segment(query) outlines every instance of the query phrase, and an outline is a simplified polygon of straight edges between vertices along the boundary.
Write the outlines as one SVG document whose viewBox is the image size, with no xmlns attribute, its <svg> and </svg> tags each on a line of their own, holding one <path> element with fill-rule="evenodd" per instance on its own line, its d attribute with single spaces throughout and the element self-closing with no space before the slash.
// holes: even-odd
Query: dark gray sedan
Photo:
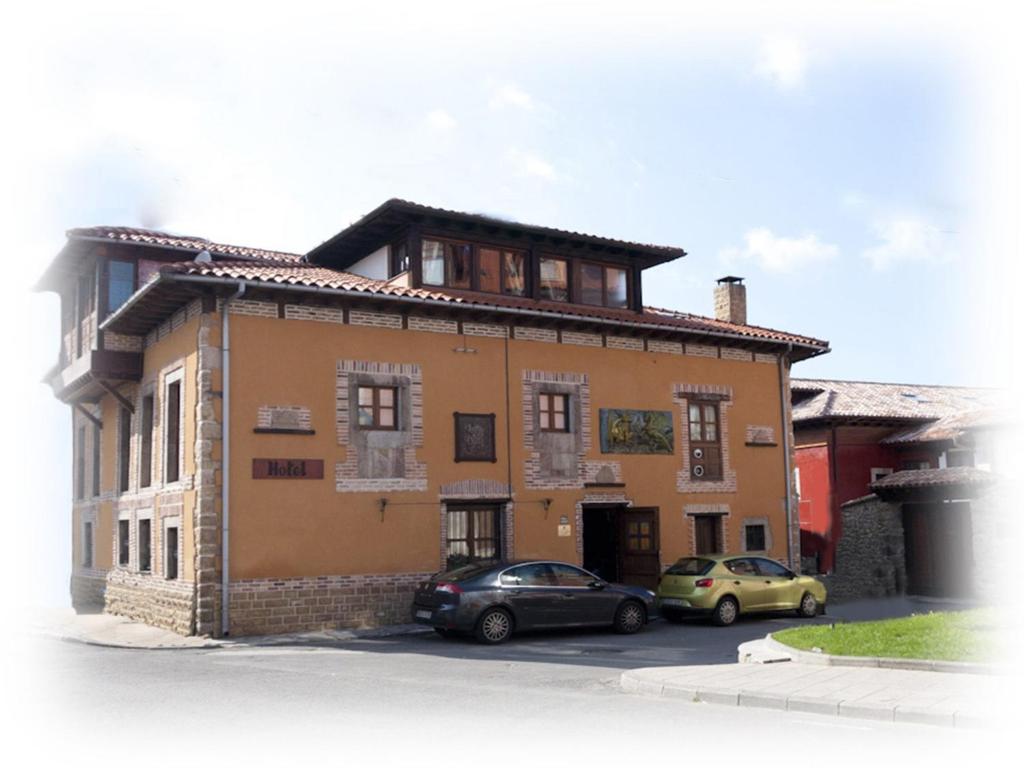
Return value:
<svg viewBox="0 0 1024 768">
<path fill-rule="evenodd" d="M 654 610 L 654 592 L 640 587 L 608 583 L 591 573 L 568 563 L 549 561 L 512 562 L 471 564 L 435 575 L 418 586 L 411 611 L 413 621 L 431 626 L 442 636 L 458 633 L 472 633 L 481 643 L 496 644 L 507 640 L 514 631 L 530 629 L 594 626 L 612 626 L 617 632 L 628 634 L 637 632 L 647 623 L 648 617 Z"/>
</svg>

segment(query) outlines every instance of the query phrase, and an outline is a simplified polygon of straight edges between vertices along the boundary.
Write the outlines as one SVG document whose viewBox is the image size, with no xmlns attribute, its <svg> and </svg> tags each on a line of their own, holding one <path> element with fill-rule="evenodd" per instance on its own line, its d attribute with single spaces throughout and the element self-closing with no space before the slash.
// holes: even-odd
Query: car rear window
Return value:
<svg viewBox="0 0 1024 768">
<path fill-rule="evenodd" d="M 697 576 L 706 574 L 714 565 L 714 561 L 703 558 L 682 558 L 670 567 L 665 573 L 669 575 Z"/>
<path fill-rule="evenodd" d="M 471 563 L 443 572 L 437 574 L 432 580 L 439 581 L 456 581 L 465 580 L 476 576 L 485 571 L 493 569 L 495 562 L 487 562 Z"/>
</svg>

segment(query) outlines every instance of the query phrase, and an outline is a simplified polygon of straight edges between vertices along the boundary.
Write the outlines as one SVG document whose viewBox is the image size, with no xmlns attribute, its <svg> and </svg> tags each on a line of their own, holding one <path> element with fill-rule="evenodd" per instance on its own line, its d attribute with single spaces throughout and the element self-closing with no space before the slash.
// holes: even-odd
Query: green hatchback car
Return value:
<svg viewBox="0 0 1024 768">
<path fill-rule="evenodd" d="M 781 564 L 765 557 L 746 555 L 707 555 L 681 558 L 660 577 L 656 594 L 656 605 L 661 615 L 669 621 L 677 621 L 691 615 L 707 615 L 717 626 L 731 625 L 740 614 L 763 612 L 796 611 L 798 615 L 809 618 L 825 612 L 827 592 L 823 584 L 812 577 L 797 575 Z"/>
</svg>

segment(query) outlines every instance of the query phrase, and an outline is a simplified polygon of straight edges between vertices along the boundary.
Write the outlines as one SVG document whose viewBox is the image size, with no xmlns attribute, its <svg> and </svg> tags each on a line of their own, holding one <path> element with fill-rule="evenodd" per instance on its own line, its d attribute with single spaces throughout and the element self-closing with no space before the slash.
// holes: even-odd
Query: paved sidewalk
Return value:
<svg viewBox="0 0 1024 768">
<path fill-rule="evenodd" d="M 158 650 L 253 646 L 278 646 L 293 645 L 322 646 L 359 638 L 374 638 L 428 632 L 431 628 L 416 624 L 392 625 L 370 629 L 349 629 L 216 639 L 205 637 L 188 637 L 121 617 L 103 613 L 76 613 L 70 609 L 41 612 L 29 621 L 31 631 L 60 639 L 107 647 Z"/>
<path fill-rule="evenodd" d="M 1007 681 L 999 676 L 872 668 L 819 666 L 784 662 L 768 664 L 744 663 L 683 667 L 642 668 L 625 672 L 621 677 L 621 685 L 624 691 L 684 701 L 767 708 L 867 719 L 964 727 L 995 726 L 1007 717 L 997 704 Z"/>
</svg>

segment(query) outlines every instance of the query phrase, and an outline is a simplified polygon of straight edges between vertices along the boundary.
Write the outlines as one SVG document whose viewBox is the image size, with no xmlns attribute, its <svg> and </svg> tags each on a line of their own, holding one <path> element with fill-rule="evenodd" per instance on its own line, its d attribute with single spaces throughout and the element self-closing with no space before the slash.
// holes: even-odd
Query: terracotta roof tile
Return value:
<svg viewBox="0 0 1024 768">
<path fill-rule="evenodd" d="M 170 248 L 179 248 L 200 252 L 207 249 L 211 255 L 244 259 L 267 259 L 293 262 L 302 259 L 302 255 L 290 253 L 214 242 L 204 238 L 185 235 L 179 235 L 153 230 L 125 227 L 98 226 L 98 227 L 70 229 L 66 234 L 68 238 L 82 238 L 105 239 L 120 242 L 160 246 Z"/>
<path fill-rule="evenodd" d="M 868 418 L 922 420 L 932 421 L 957 414 L 995 407 L 999 396 L 997 390 L 978 388 L 830 380 L 795 379 L 790 383 L 793 391 L 817 393 L 793 405 L 793 419 L 795 423 L 824 418 Z"/>
<path fill-rule="evenodd" d="M 982 486 L 995 483 L 997 478 L 990 472 L 972 467 L 949 467 L 945 468 L 916 470 L 904 470 L 890 474 L 872 483 L 869 487 L 874 491 L 882 491 L 900 488 L 916 488 L 954 486 Z"/>
<path fill-rule="evenodd" d="M 729 323 L 710 318 L 658 308 L 645 307 L 642 314 L 630 310 L 585 306 L 515 297 L 454 291 L 410 288 L 341 271 L 309 264 L 266 260 L 259 262 L 183 262 L 167 265 L 160 271 L 190 276 L 218 277 L 227 280 L 248 280 L 273 284 L 284 284 L 335 289 L 361 293 L 425 299 L 461 305 L 526 309 L 564 316 L 620 322 L 624 325 L 648 324 L 705 334 L 738 336 L 751 339 L 827 348 L 827 342 L 762 327 Z"/>
</svg>

